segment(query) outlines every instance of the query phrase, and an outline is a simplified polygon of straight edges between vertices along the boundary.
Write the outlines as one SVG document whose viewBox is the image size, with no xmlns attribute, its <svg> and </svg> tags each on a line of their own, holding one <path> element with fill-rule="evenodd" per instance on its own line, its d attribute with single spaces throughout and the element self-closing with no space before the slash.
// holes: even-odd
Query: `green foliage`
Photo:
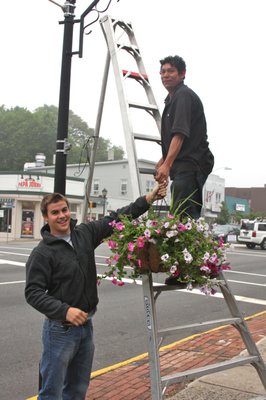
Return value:
<svg viewBox="0 0 266 400">
<path fill-rule="evenodd" d="M 7 109 L 3 104 L 0 108 L 0 145 L 1 171 L 13 171 L 22 170 L 25 163 L 34 161 L 36 153 L 44 153 L 46 157 L 46 164 L 51 166 L 56 148 L 58 109 L 58 107 L 45 105 L 32 112 L 24 108 L 18 107 Z M 69 115 L 69 127 L 68 138 L 72 146 L 71 150 L 68 155 L 67 162 L 72 163 L 86 162 L 88 160 L 93 140 L 94 129 L 88 127 L 88 124 L 70 110 Z M 98 149 L 96 155 L 96 161 L 107 161 L 108 157 L 108 150 L 113 149 L 114 155 L 114 159 L 123 159 L 124 153 L 122 147 L 113 146 L 109 140 L 100 137 L 98 143 Z"/>
<path fill-rule="evenodd" d="M 216 219 L 216 223 L 219 224 L 226 224 L 230 222 L 230 214 L 228 209 L 225 203 L 226 202 L 222 202 L 222 205 L 221 210 L 219 215 Z"/>
</svg>

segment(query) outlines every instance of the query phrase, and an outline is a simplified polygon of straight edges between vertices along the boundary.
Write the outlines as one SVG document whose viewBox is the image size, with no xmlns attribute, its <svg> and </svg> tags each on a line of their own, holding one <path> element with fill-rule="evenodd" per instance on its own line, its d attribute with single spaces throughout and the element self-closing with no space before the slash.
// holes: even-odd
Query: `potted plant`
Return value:
<svg viewBox="0 0 266 400">
<path fill-rule="evenodd" d="M 198 285 L 205 294 L 215 293 L 215 286 L 219 285 L 218 274 L 222 270 L 231 268 L 226 261 L 225 251 L 227 246 L 220 240 L 214 240 L 207 224 L 203 218 L 196 220 L 186 218 L 181 220 L 178 215 L 169 214 L 165 217 L 160 217 L 151 210 L 148 214 L 137 219 L 132 219 L 127 216 L 121 216 L 119 221 L 112 221 L 113 233 L 107 242 L 112 254 L 107 260 L 108 268 L 103 277 L 112 277 L 112 282 L 117 285 L 122 286 L 124 277 L 129 277 L 135 279 L 146 273 L 149 269 L 153 272 L 164 272 L 175 279 L 177 284 L 185 285 L 189 290 Z M 133 267 L 130 271 L 127 266 Z"/>
</svg>

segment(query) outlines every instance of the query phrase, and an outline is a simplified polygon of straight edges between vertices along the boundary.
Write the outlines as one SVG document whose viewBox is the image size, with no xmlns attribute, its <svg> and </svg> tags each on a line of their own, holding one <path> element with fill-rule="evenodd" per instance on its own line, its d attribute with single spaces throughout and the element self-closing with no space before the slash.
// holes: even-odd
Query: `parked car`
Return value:
<svg viewBox="0 0 266 400">
<path fill-rule="evenodd" d="M 240 233 L 240 227 L 237 225 L 230 224 L 226 224 L 224 225 L 217 225 L 213 228 L 212 232 L 213 238 L 217 240 L 218 239 L 222 238 L 224 243 L 231 242 L 236 242 Z"/>
<path fill-rule="evenodd" d="M 254 249 L 256 245 L 260 246 L 262 250 L 266 250 L 266 221 L 260 221 L 254 220 L 256 221 L 243 221 L 241 225 L 239 238 L 238 239 L 240 243 L 244 243 L 250 249 Z"/>
</svg>

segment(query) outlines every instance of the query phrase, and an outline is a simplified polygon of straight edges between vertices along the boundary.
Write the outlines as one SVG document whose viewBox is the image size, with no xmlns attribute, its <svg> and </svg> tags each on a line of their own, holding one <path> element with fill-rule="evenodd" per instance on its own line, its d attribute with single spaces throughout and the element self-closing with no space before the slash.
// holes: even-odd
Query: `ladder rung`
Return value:
<svg viewBox="0 0 266 400">
<path fill-rule="evenodd" d="M 155 105 L 151 104 L 147 105 L 142 105 L 144 104 L 130 102 L 129 105 L 129 107 L 137 108 L 139 109 L 143 109 L 149 111 L 149 110 L 154 111 L 158 111 L 158 107 Z"/>
<path fill-rule="evenodd" d="M 123 76 L 127 76 L 129 78 L 136 79 L 134 80 L 139 80 L 143 81 L 144 80 L 148 81 L 148 76 L 145 74 L 143 74 L 139 73 L 126 70 L 122 70 Z"/>
<path fill-rule="evenodd" d="M 205 321 L 198 323 L 191 324 L 180 326 L 167 328 L 159 330 L 158 331 L 158 335 L 168 336 L 169 335 L 173 334 L 173 332 L 176 332 L 180 330 L 194 328 L 202 327 L 210 325 L 217 325 L 215 324 L 224 325 L 233 324 L 239 322 L 241 322 L 241 318 L 228 318 L 220 319 L 209 321 Z"/>
<path fill-rule="evenodd" d="M 135 133 L 133 134 L 135 139 L 138 140 L 142 140 L 147 141 L 158 142 L 156 143 L 161 144 L 161 138 L 158 136 L 147 135 Z"/>
<path fill-rule="evenodd" d="M 246 356 L 244 357 L 238 357 L 233 359 L 218 363 L 209 365 L 204 367 L 188 370 L 178 373 L 162 377 L 162 382 L 166 382 L 167 384 L 172 383 L 176 383 L 197 378 L 208 374 L 225 370 L 231 368 L 243 365 L 250 364 L 260 361 L 258 356 Z"/>
</svg>

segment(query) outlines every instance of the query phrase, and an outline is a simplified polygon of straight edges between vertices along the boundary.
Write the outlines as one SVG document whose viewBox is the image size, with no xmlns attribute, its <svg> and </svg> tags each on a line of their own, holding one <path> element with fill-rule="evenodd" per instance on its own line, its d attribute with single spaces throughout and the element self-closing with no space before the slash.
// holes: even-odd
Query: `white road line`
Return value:
<svg viewBox="0 0 266 400">
<path fill-rule="evenodd" d="M 2 254 L 15 255 L 29 257 L 29 254 L 21 253 L 9 252 L 1 251 L 0 249 L 0 254 Z"/>
<path fill-rule="evenodd" d="M 16 284 L 25 283 L 25 280 L 21 280 L 23 281 L 19 281 L 5 282 L 0 282 L 0 285 L 7 285 Z"/>
<path fill-rule="evenodd" d="M 19 266 L 25 267 L 25 263 L 21 262 L 7 260 L 3 259 L 0 259 L 0 264 L 5 264 Z"/>
<path fill-rule="evenodd" d="M 266 277 L 266 275 L 264 274 L 260 274 L 248 272 L 244 272 L 232 270 L 226 270 L 225 273 L 228 274 L 228 273 L 230 274 L 231 273 L 245 275 L 255 276 L 262 277 Z"/>
</svg>

